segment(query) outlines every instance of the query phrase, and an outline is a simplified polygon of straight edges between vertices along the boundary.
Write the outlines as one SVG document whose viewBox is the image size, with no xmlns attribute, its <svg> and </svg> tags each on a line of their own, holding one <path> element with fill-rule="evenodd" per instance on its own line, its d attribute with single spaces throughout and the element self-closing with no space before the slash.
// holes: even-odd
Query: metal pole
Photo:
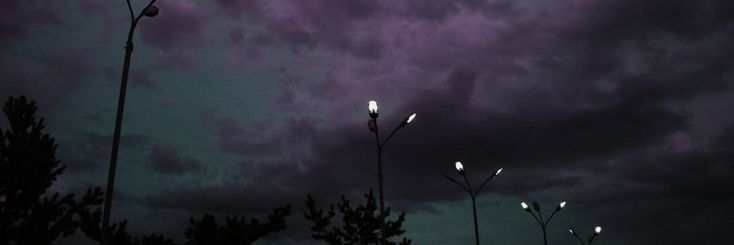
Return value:
<svg viewBox="0 0 734 245">
<path fill-rule="evenodd" d="M 119 95 L 113 140 L 110 162 L 110 166 L 108 174 L 107 185 L 104 202 L 104 208 L 102 226 L 102 237 L 101 242 L 106 244 L 109 237 L 109 223 L 111 208 L 111 202 L 113 195 L 117 161 L 119 149 L 119 145 L 126 94 L 126 90 L 128 78 L 131 56 L 133 49 L 132 34 L 136 25 L 132 25 L 128 37 L 127 44 L 125 48 L 126 50 Z"/>
<path fill-rule="evenodd" d="M 475 238 L 476 244 L 478 245 L 480 244 L 478 226 L 477 216 L 476 205 L 475 196 L 473 195 L 471 195 L 473 211 L 474 224 Z"/>
<path fill-rule="evenodd" d="M 547 245 L 548 243 L 547 241 L 546 228 L 547 227 L 543 226 L 542 231 L 543 231 L 544 245 Z"/>
<path fill-rule="evenodd" d="M 133 40 L 134 32 L 138 22 L 143 16 L 147 10 L 158 0 L 151 0 L 139 15 L 135 17 L 129 0 L 127 0 L 127 3 L 131 18 L 131 23 L 125 48 L 125 54 L 119 94 L 112 148 L 111 150 L 110 165 L 107 182 L 107 186 L 105 194 L 101 236 L 100 244 L 109 244 L 109 223 L 111 212 L 111 204 L 113 195 L 117 161 L 118 158 L 119 146 L 126 94 L 132 52 L 134 48 Z"/>
<path fill-rule="evenodd" d="M 384 203 L 383 184 L 383 180 L 384 176 L 382 172 L 382 164 L 381 157 L 382 145 L 379 136 L 379 129 L 377 121 L 377 118 L 373 118 L 375 129 L 374 131 L 376 139 L 378 158 L 378 188 L 379 194 L 380 210 L 381 236 L 378 240 L 378 244 L 380 243 L 380 239 L 385 237 L 385 224 Z"/>
</svg>

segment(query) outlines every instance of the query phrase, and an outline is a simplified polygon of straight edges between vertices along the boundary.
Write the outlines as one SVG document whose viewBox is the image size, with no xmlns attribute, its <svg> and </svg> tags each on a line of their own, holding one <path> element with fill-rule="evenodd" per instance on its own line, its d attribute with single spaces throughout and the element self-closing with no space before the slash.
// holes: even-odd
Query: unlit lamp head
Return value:
<svg viewBox="0 0 734 245">
<path fill-rule="evenodd" d="M 148 17 L 154 17 L 158 15 L 159 14 L 159 10 L 155 5 L 151 5 L 144 10 L 143 14 Z"/>
</svg>

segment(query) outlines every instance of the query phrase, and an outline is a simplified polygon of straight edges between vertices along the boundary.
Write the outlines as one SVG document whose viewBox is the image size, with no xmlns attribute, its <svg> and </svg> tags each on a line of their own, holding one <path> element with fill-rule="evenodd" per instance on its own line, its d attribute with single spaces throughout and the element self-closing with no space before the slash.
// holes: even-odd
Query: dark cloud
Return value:
<svg viewBox="0 0 734 245">
<path fill-rule="evenodd" d="M 140 25 L 140 30 L 143 41 L 163 51 L 175 50 L 184 47 L 190 47 L 201 44 L 204 40 L 204 30 L 206 26 L 206 21 L 210 15 L 205 9 L 198 5 L 189 2 L 179 1 L 173 2 L 163 1 L 159 3 L 156 3 L 161 11 L 159 15 L 150 20 L 141 20 L 146 23 Z"/>
<path fill-rule="evenodd" d="M 276 206 L 285 204 L 292 201 L 291 196 L 287 197 L 281 194 L 281 190 L 270 190 L 262 188 L 250 188 L 244 187 L 239 184 L 232 183 L 228 184 L 203 186 L 193 186 L 176 190 L 171 190 L 149 196 L 144 200 L 144 204 L 152 208 L 171 209 L 180 209 L 195 212 L 209 212 L 229 214 L 230 213 L 244 213 L 248 214 L 257 213 L 264 213 Z"/>
<path fill-rule="evenodd" d="M 495 182 L 500 193 L 520 195 L 555 187 L 570 187 L 581 183 L 580 177 L 560 177 L 558 172 L 577 168 L 574 163 L 603 158 L 661 140 L 671 131 L 685 126 L 685 118 L 656 104 L 634 101 L 595 110 L 563 112 L 558 108 L 536 108 L 545 115 L 529 119 L 518 115 L 507 115 L 490 111 L 484 111 L 468 106 L 467 95 L 471 90 L 475 72 L 455 71 L 446 80 L 453 88 L 447 92 L 425 91 L 432 96 L 417 96 L 431 101 L 416 100 L 403 107 L 414 109 L 418 114 L 416 122 L 402 129 L 385 149 L 386 186 L 391 186 L 386 197 L 403 199 L 413 202 L 426 202 L 462 198 L 449 182 L 444 181 L 441 173 L 451 173 L 453 161 L 465 161 L 470 174 L 479 182 L 500 167 L 505 167 L 505 174 Z M 375 186 L 375 157 L 372 138 L 365 125 L 357 125 L 331 130 L 320 130 L 307 120 L 292 121 L 284 130 L 291 137 L 298 139 L 311 138 L 308 144 L 312 146 L 311 158 L 304 160 L 304 171 L 283 174 L 282 169 L 293 169 L 297 164 L 284 164 L 265 172 L 249 172 L 242 178 L 276 178 L 281 185 L 293 187 L 287 191 L 277 191 L 282 195 L 289 193 L 299 196 L 306 192 L 359 193 Z M 234 119 L 215 118 L 210 122 L 215 123 L 219 138 L 225 138 L 223 149 L 252 156 L 253 145 L 243 143 L 239 138 L 244 136 L 244 130 Z M 284 138 L 272 138 L 257 144 L 262 149 L 298 148 L 299 142 L 293 142 Z M 395 126 L 387 122 L 398 122 L 394 115 L 382 115 L 379 121 L 388 121 L 381 127 L 385 134 Z M 269 188 L 267 182 L 257 181 L 257 185 L 250 184 L 247 188 Z M 178 202 L 174 200 L 168 201 L 192 209 L 186 202 Z M 258 150 L 258 154 L 279 154 L 271 151 Z M 434 109 L 433 104 L 443 104 L 440 110 Z M 410 112 L 407 108 L 397 110 Z M 172 198 L 180 195 L 168 194 Z M 420 191 L 428 188 L 431 192 Z"/>
<path fill-rule="evenodd" d="M 215 134 L 215 141 L 220 148 L 226 152 L 255 157 L 282 154 L 293 149 L 287 149 L 292 145 L 304 143 L 314 134 L 316 129 L 307 120 L 295 119 L 289 119 L 283 120 L 285 126 L 281 127 L 273 123 L 264 121 L 257 121 L 248 125 L 244 125 L 236 119 L 231 117 L 223 116 L 214 110 L 209 109 L 202 112 L 201 116 L 204 121 L 213 127 Z"/>
<path fill-rule="evenodd" d="M 32 53 L 22 55 L 14 54 L 12 59 L 6 59 L 0 60 L 0 72 L 4 73 L 0 80 L 0 96 L 4 97 L 25 95 L 30 98 L 38 101 L 43 115 L 48 118 L 54 118 L 59 108 L 63 106 L 67 97 L 77 91 L 87 76 L 95 76 L 97 68 L 87 50 L 73 50 L 55 50 L 43 55 Z"/>
<path fill-rule="evenodd" d="M 418 112 L 417 121 L 400 130 L 384 150 L 386 200 L 404 210 L 430 209 L 433 204 L 467 198 L 440 175 L 454 174 L 453 161 L 463 161 L 472 182 L 477 184 L 502 166 L 505 171 L 488 186 L 486 191 L 508 199 L 537 200 L 550 203 L 566 198 L 579 213 L 587 212 L 624 239 L 650 243 L 727 243 L 717 225 L 733 215 L 724 207 L 732 203 L 733 129 L 727 130 L 709 143 L 698 142 L 694 114 L 686 104 L 717 91 L 731 91 L 732 63 L 733 3 L 725 0 L 697 1 L 481 1 L 477 0 L 341 1 L 335 0 L 289 1 L 217 0 L 214 9 L 187 2 L 161 2 L 161 15 L 141 25 L 141 39 L 158 50 L 149 66 L 133 72 L 132 83 L 155 89 L 154 73 L 168 69 L 185 71 L 202 68 L 191 50 L 214 39 L 208 33 L 222 29 L 221 39 L 230 40 L 233 70 L 268 56 L 269 49 L 294 51 L 279 53 L 287 61 L 270 70 L 280 78 L 281 97 L 265 120 L 255 115 L 238 116 L 207 109 L 200 114 L 213 143 L 222 151 L 238 158 L 224 179 L 189 182 L 136 200 L 151 210 L 183 210 L 188 212 L 263 213 L 283 203 L 301 204 L 306 193 L 313 193 L 327 204 L 343 193 L 354 198 L 377 185 L 373 135 L 367 130 L 364 102 L 377 97 L 381 104 L 380 126 L 383 137 L 409 113 Z M 58 91 L 73 92 L 79 78 L 97 69 L 85 54 L 73 53 L 52 58 L 28 58 L 42 66 L 43 73 L 18 62 L 0 61 L 7 81 L 42 81 L 47 74 L 68 86 L 35 88 L 27 83 L 1 83 L 2 91 L 50 91 L 40 97 L 54 97 Z M 149 152 L 150 167 L 161 173 L 186 173 L 205 165 L 164 142 L 153 145 Z M 94 162 L 106 162 L 110 136 L 84 136 L 76 153 L 64 158 L 92 166 Z M 22 36 L 24 30 L 0 23 L 0 31 L 12 38 Z M 12 2 L 5 9 L 11 17 L 27 10 Z M 236 24 L 222 28 L 212 28 L 219 15 Z M 85 0 L 81 6 L 92 11 L 103 7 Z M 177 96 L 175 100 L 163 99 L 164 106 L 187 99 Z M 694 224 L 687 227 L 671 213 Z M 150 144 L 142 138 L 136 145 Z M 669 234 L 686 234 L 681 239 Z"/>
<path fill-rule="evenodd" d="M 232 153 L 257 155 L 266 154 L 273 154 L 278 151 L 277 144 L 262 143 L 255 137 L 260 135 L 255 132 L 266 132 L 268 125 L 263 124 L 259 125 L 253 125 L 252 130 L 246 128 L 237 120 L 233 118 L 219 115 L 213 110 L 205 110 L 201 115 L 204 121 L 210 124 L 214 129 L 217 137 L 216 142 L 222 150 Z"/>
<path fill-rule="evenodd" d="M 179 152 L 170 143 L 164 142 L 158 142 L 151 147 L 148 157 L 150 167 L 157 172 L 164 174 L 182 174 L 200 170 L 202 169 L 201 163 L 197 160 L 187 156 L 180 156 Z"/>
<path fill-rule="evenodd" d="M 503 1 L 483 3 L 471 1 L 434 1 L 418 6 L 409 4 L 407 9 L 419 17 L 446 23 L 448 17 L 470 8 L 510 25 L 492 35 L 499 35 L 491 48 L 482 43 L 450 54 L 438 48 L 416 51 L 418 66 L 444 71 L 448 93 L 425 89 L 398 108 L 402 112 L 418 111 L 417 123 L 402 130 L 387 149 L 386 156 L 389 186 L 399 186 L 389 196 L 418 201 L 432 201 L 459 198 L 441 178 L 440 173 L 451 171 L 451 162 L 464 160 L 475 176 L 488 175 L 499 166 L 505 166 L 508 177 L 527 180 L 521 183 L 496 181 L 504 194 L 520 195 L 555 187 L 571 187 L 582 184 L 580 177 L 563 177 L 558 174 L 564 170 L 577 170 L 581 163 L 610 160 L 637 148 L 660 144 L 671 133 L 688 128 L 688 116 L 670 107 L 669 102 L 689 98 L 724 86 L 722 77 L 707 74 L 721 74 L 732 65 L 725 58 L 731 49 L 714 49 L 694 45 L 695 52 L 677 47 L 661 34 L 668 32 L 692 40 L 724 48 L 725 44 L 715 39 L 705 40 L 707 34 L 718 32 L 730 20 L 719 13 L 729 5 L 719 1 L 704 2 L 586 3 L 566 4 L 579 11 L 567 18 L 551 12 L 566 5 L 549 7 L 550 11 L 538 11 Z M 354 126 L 319 130 L 306 121 L 295 121 L 287 125 L 309 128 L 313 156 L 304 161 L 304 172 L 284 175 L 284 182 L 302 187 L 293 193 L 330 188 L 335 193 L 348 193 L 373 186 L 374 156 L 366 147 L 372 144 L 365 128 Z M 294 45 L 314 46 L 318 43 L 332 49 L 365 54 L 379 54 L 382 48 L 368 48 L 361 52 L 359 41 L 340 38 L 351 35 L 351 24 L 385 14 L 376 12 L 384 8 L 371 3 L 363 7 L 321 1 L 313 3 L 278 3 L 269 7 L 293 11 L 281 18 L 266 20 L 269 34 L 277 40 Z M 262 136 L 275 129 L 267 125 L 240 125 L 237 119 L 204 112 L 204 119 L 214 127 L 218 144 L 223 150 L 245 156 L 277 155 L 290 145 L 287 134 Z M 498 108 L 479 104 L 487 95 L 483 89 L 494 89 L 502 103 Z M 680 70 L 680 61 L 703 64 Z M 222 6 L 243 6 L 244 2 L 221 1 Z M 641 63 L 630 63 L 628 54 L 640 56 Z M 509 79 L 519 79 L 520 85 L 499 83 Z M 453 38 L 469 42 L 473 36 L 459 36 Z M 501 10 L 512 11 L 518 15 L 500 15 Z M 260 3 L 246 2 L 248 7 L 256 9 Z M 426 188 L 441 190 L 429 193 L 417 191 Z M 530 60 L 525 64 L 514 63 L 519 58 Z M 461 44 L 452 39 L 445 47 Z M 244 36 L 238 32 L 235 38 L 240 43 Z M 434 176 L 436 181 L 425 181 L 426 176 Z M 331 83 L 316 86 L 333 88 Z M 179 195 L 169 193 L 173 201 Z M 337 15 L 323 15 L 326 10 Z M 380 41 L 366 41 L 378 46 Z"/>
<path fill-rule="evenodd" d="M 656 0 L 640 2 L 627 1 L 609 2 L 588 2 L 579 4 L 575 6 L 578 11 L 578 20 L 594 20 L 592 21 L 581 21 L 573 20 L 573 25 L 568 25 L 564 28 L 573 40 L 599 43 L 614 42 L 632 38 L 636 39 L 641 37 L 653 38 L 663 32 L 676 34 L 686 38 L 697 39 L 705 35 L 725 26 L 734 19 L 730 13 L 734 8 L 730 1 L 698 1 L 694 2 L 681 0 L 667 1 Z"/>
<path fill-rule="evenodd" d="M 103 135 L 92 133 L 82 133 L 69 140 L 59 139 L 59 158 L 63 164 L 68 166 L 66 170 L 68 173 L 87 172 L 94 172 L 102 169 L 109 164 L 110 152 L 111 150 L 113 135 Z M 150 140 L 148 136 L 137 134 L 127 134 L 120 137 L 120 150 L 127 152 L 139 150 L 150 144 Z"/>
<path fill-rule="evenodd" d="M 0 9 L 0 43 L 4 42 L 12 38 L 15 38 L 26 34 L 29 28 L 38 25 L 57 25 L 61 24 L 55 9 L 58 4 L 48 4 L 36 2 L 22 3 L 11 1 L 3 3 L 3 8 Z"/>
<path fill-rule="evenodd" d="M 230 16 L 239 18 L 245 15 L 249 16 L 251 18 L 256 18 L 260 17 L 261 13 L 261 0 L 215 0 L 217 6 L 226 14 Z"/>
</svg>

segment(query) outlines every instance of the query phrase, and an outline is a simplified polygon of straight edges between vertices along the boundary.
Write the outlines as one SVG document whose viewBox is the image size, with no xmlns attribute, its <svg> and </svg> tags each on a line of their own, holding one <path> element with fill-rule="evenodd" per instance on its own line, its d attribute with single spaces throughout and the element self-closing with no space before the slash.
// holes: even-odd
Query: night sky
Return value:
<svg viewBox="0 0 734 245">
<path fill-rule="evenodd" d="M 208 212 L 263 217 L 273 208 L 290 202 L 294 208 L 286 231 L 266 237 L 261 244 L 314 244 L 302 213 L 307 192 L 313 194 L 320 204 L 335 203 L 342 194 L 362 203 L 361 194 L 378 185 L 374 136 L 368 129 L 367 101 L 376 99 L 380 106 L 380 127 L 384 136 L 410 113 L 418 113 L 414 122 L 399 131 L 384 149 L 385 198 L 394 211 L 406 211 L 405 235 L 417 244 L 471 244 L 474 239 L 469 196 L 441 175 L 445 173 L 457 177 L 453 162 L 461 160 L 475 186 L 501 166 L 505 170 L 484 189 L 478 200 L 479 224 L 483 244 L 542 244 L 539 226 L 518 204 L 537 200 L 547 213 L 563 200 L 569 202 L 548 227 L 550 244 L 575 244 L 567 229 L 571 225 L 587 237 L 597 225 L 605 228 L 594 244 L 733 244 L 734 212 L 734 0 L 304 0 L 158 0 L 159 16 L 142 19 L 136 32 L 112 214 L 114 222 L 126 219 L 133 234 L 159 232 L 181 242 L 188 218 Z M 50 133 L 59 143 L 57 155 L 68 168 L 51 190 L 81 194 L 87 187 L 105 187 L 129 14 L 124 0 L 80 0 L 72 1 L 2 0 L 0 10 L 0 98 L 26 95 L 37 101 Z M 81 244 L 87 239 L 76 235 L 62 243 Z M 148 2 L 133 0 L 137 12 Z M 4 116 L 0 127 L 7 128 Z"/>
</svg>

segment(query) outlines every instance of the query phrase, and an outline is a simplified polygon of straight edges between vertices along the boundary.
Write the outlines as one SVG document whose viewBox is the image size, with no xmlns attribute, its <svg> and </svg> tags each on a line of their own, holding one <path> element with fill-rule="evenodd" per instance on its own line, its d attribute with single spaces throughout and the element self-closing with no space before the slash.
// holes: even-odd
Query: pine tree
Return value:
<svg viewBox="0 0 734 245">
<path fill-rule="evenodd" d="M 285 217 L 290 216 L 290 205 L 276 208 L 268 216 L 268 220 L 262 223 L 256 219 L 250 219 L 249 222 L 246 218 L 233 215 L 225 218 L 225 224 L 219 225 L 213 215 L 209 214 L 204 214 L 202 218 L 197 220 L 192 217 L 190 220 L 190 227 L 186 230 L 185 235 L 188 240 L 186 244 L 193 245 L 216 244 L 229 245 L 250 244 L 261 238 L 273 233 L 283 231 L 286 227 Z"/>
<path fill-rule="evenodd" d="M 402 235 L 405 231 L 401 228 L 405 218 L 405 212 L 401 213 L 396 220 L 392 221 L 388 220 L 390 213 L 390 208 L 388 207 L 385 213 L 385 228 L 383 236 L 381 229 L 381 221 L 379 211 L 372 190 L 363 196 L 366 198 L 366 204 L 359 204 L 356 208 L 352 208 L 349 200 L 344 196 L 341 197 L 341 201 L 338 205 L 338 212 L 342 214 L 342 219 L 341 226 L 331 225 L 331 219 L 337 215 L 332 204 L 328 210 L 320 209 L 316 207 L 316 202 L 311 195 L 307 195 L 306 205 L 308 209 L 304 214 L 305 218 L 313 223 L 311 230 L 313 239 L 324 241 L 329 244 L 379 244 L 394 244 L 407 245 L 411 243 L 410 239 L 404 238 L 398 242 L 391 241 L 390 239 Z"/>
<path fill-rule="evenodd" d="M 3 107 L 3 111 L 9 121 L 9 129 L 5 130 L 0 128 L 0 244 L 52 244 L 60 237 L 65 237 L 72 234 L 80 224 L 74 215 L 76 208 L 85 204 L 75 202 L 72 194 L 49 193 L 49 188 L 66 167 L 61 165 L 55 155 L 57 147 L 54 138 L 43 132 L 45 127 L 43 118 L 37 119 L 35 115 L 37 109 L 34 101 L 29 101 L 24 97 L 16 98 L 10 97 Z"/>
</svg>

